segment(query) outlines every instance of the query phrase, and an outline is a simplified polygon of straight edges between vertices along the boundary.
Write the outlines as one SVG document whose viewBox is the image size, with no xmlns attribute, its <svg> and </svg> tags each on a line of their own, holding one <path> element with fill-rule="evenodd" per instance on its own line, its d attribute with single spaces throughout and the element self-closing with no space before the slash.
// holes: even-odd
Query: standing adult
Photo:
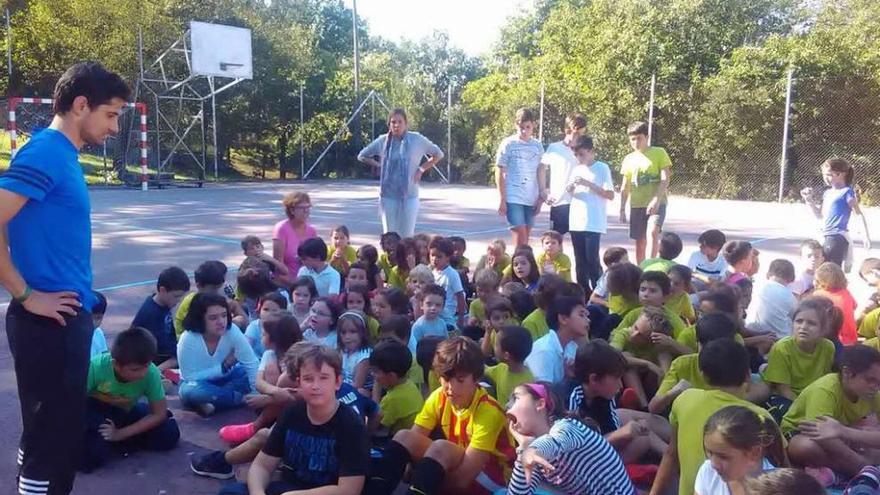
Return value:
<svg viewBox="0 0 880 495">
<path fill-rule="evenodd" d="M 19 465 L 18 494 L 68 494 L 73 488 L 76 464 L 84 438 L 90 345 L 93 332 L 91 310 L 96 301 L 92 288 L 90 200 L 77 152 L 86 144 L 100 145 L 109 136 L 118 132 L 118 118 L 131 92 L 122 78 L 93 62 L 72 65 L 59 79 L 54 90 L 53 119 L 49 127 L 33 136 L 14 157 L 8 171 L 0 177 L 0 281 L 13 297 L 6 314 L 6 330 L 16 374 L 23 426 L 18 455 Z"/>
<path fill-rule="evenodd" d="M 521 108 L 516 111 L 515 120 L 516 132 L 503 140 L 499 146 L 496 161 L 496 184 L 500 197 L 499 214 L 506 217 L 511 231 L 514 246 L 527 245 L 530 233 L 534 223 L 534 217 L 540 210 L 541 204 L 547 199 L 546 182 L 546 166 L 540 162 L 544 151 L 542 144 L 532 137 L 535 125 L 535 113 L 528 108 Z"/>
<path fill-rule="evenodd" d="M 307 239 L 317 237 L 317 233 L 314 227 L 308 223 L 311 207 L 310 196 L 304 192 L 291 192 L 286 195 L 282 201 L 287 218 L 276 223 L 273 230 L 273 258 L 282 263 L 288 268 L 291 280 L 285 281 L 292 284 L 292 279 L 296 277 L 301 265 L 298 255 L 298 248 Z"/>
<path fill-rule="evenodd" d="M 650 258 L 657 258 L 659 236 L 666 216 L 667 204 L 667 191 L 670 179 L 671 159 L 664 148 L 648 146 L 648 125 L 643 122 L 635 122 L 628 127 L 627 132 L 629 142 L 634 151 L 625 157 L 621 166 L 622 182 L 621 186 L 620 219 L 622 223 L 627 223 L 626 207 L 627 199 L 630 199 L 630 213 L 629 222 L 630 238 L 635 241 L 636 264 L 640 264 L 645 259 L 646 247 L 650 244 Z"/>
<path fill-rule="evenodd" d="M 421 134 L 408 130 L 408 120 L 404 109 L 396 108 L 390 112 L 388 119 L 389 132 L 375 139 L 358 154 L 358 160 L 380 170 L 380 209 L 383 225 L 383 232 L 396 232 L 403 237 L 410 237 L 414 235 L 419 206 L 419 184 L 422 176 L 444 157 L 443 151 L 435 144 Z"/>
<path fill-rule="evenodd" d="M 563 139 L 550 144 L 541 160 L 550 171 L 549 194 L 546 201 L 550 208 L 551 229 L 558 232 L 563 236 L 569 232 L 569 211 L 572 198 L 567 189 L 569 184 L 572 171 L 578 163 L 572 149 L 576 139 L 583 134 L 586 128 L 586 118 L 581 114 L 576 113 L 566 116 Z"/>
</svg>

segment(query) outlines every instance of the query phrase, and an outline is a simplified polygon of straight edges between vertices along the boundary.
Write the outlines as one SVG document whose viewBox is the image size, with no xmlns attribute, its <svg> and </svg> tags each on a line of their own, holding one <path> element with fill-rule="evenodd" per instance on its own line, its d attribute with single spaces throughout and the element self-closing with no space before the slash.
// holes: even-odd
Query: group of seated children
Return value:
<svg viewBox="0 0 880 495">
<path fill-rule="evenodd" d="M 860 307 L 849 292 L 842 267 L 823 260 L 821 246 L 810 240 L 801 245 L 802 272 L 784 258 L 771 261 L 766 280 L 753 285 L 760 253 L 746 241 L 728 241 L 720 230 L 704 231 L 686 266 L 675 262 L 684 248 L 677 234 L 663 232 L 658 257 L 633 266 L 624 248 L 608 247 L 603 258 L 606 270 L 590 294 L 571 280 L 571 262 L 562 251 L 562 236 L 552 230 L 543 235 L 540 254 L 522 245 L 509 256 L 503 240 L 492 241 L 471 274 L 464 238 L 381 236 L 380 247 L 351 247 L 347 227 L 333 228 L 329 247 L 319 238 L 305 240 L 298 251 L 303 264 L 295 278 L 262 255 L 260 240 L 250 236 L 241 243 L 245 254 L 234 290 L 226 285 L 226 266 L 218 261 L 205 261 L 194 273 L 196 292 L 189 292 L 189 277 L 176 266 L 164 270 L 128 329 L 117 335 L 107 355 L 99 320 L 107 305 L 95 309 L 95 343 L 89 378 L 89 433 L 82 469 L 91 470 L 106 462 L 112 450 L 167 450 L 175 445 L 180 434 L 164 398 L 176 388 L 183 407 L 204 416 L 243 405 L 255 411 L 251 423 L 224 426 L 218 433 L 232 448 L 193 457 L 191 467 L 197 475 L 233 479 L 236 465 L 251 463 L 244 483 L 224 485 L 220 493 L 261 495 L 334 487 L 333 494 L 390 494 L 404 486 L 412 494 L 467 492 L 633 494 L 638 492 L 719 495 L 750 493 L 820 493 L 833 484 L 880 494 L 880 422 L 880 356 L 878 295 Z M 875 288 L 880 282 L 880 260 L 867 259 L 859 272 Z"/>
</svg>

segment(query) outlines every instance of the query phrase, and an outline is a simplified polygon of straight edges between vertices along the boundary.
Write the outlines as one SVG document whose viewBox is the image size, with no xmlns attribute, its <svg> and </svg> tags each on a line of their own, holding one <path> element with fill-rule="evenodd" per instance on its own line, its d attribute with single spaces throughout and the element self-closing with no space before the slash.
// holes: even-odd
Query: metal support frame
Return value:
<svg viewBox="0 0 880 495">
<path fill-rule="evenodd" d="M 385 110 L 390 112 L 390 108 L 378 94 L 372 89 L 369 94 L 362 100 L 345 122 L 337 132 L 332 140 L 325 148 L 302 177 L 302 179 L 307 179 L 311 173 L 347 130 L 356 117 L 364 110 L 368 101 L 377 101 Z M 435 166 L 430 169 L 437 172 L 444 182 L 450 182 L 439 168 Z"/>
<path fill-rule="evenodd" d="M 210 143 L 213 147 L 213 159 L 214 179 L 218 176 L 218 135 L 216 97 L 245 79 L 239 78 L 227 79 L 195 74 L 192 70 L 192 53 L 189 41 L 190 30 L 188 29 L 148 66 L 144 65 L 142 34 L 138 31 L 138 56 L 140 73 L 136 92 L 144 88 L 144 94 L 152 96 L 155 122 L 155 153 L 158 173 L 162 174 L 173 161 L 176 155 L 182 152 L 193 160 L 200 169 L 202 178 L 207 175 L 208 161 L 208 127 L 210 126 Z M 211 122 L 205 121 L 205 106 L 209 101 L 211 106 Z M 173 145 L 163 154 L 162 145 L 170 138 Z M 188 141 L 191 135 L 199 134 L 195 143 Z"/>
</svg>

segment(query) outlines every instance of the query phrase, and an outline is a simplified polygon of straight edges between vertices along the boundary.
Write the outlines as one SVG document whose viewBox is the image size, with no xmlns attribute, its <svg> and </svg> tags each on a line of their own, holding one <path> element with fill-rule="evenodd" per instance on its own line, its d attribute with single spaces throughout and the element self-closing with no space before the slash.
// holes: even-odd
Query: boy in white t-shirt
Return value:
<svg viewBox="0 0 880 495">
<path fill-rule="evenodd" d="M 540 161 L 550 170 L 549 194 L 546 201 L 550 207 L 551 230 L 558 232 L 564 236 L 569 230 L 569 206 L 571 202 L 571 195 L 566 188 L 569 184 L 572 171 L 577 164 L 577 160 L 572 149 L 575 140 L 582 135 L 586 127 L 586 118 L 580 113 L 566 115 L 565 121 L 564 136 L 562 140 L 550 144 Z"/>
<path fill-rule="evenodd" d="M 728 265 L 725 259 L 720 253 L 726 241 L 726 235 L 718 229 L 710 229 L 702 233 L 698 238 L 699 250 L 692 253 L 687 264 L 694 274 L 692 283 L 697 291 L 704 289 L 713 282 L 723 281 L 727 275 Z"/>
<path fill-rule="evenodd" d="M 609 166 L 603 162 L 595 160 L 595 152 L 592 138 L 588 136 L 580 136 L 575 139 L 573 149 L 578 162 L 572 171 L 568 189 L 572 196 L 569 213 L 569 227 L 575 254 L 577 282 L 586 290 L 593 290 L 603 273 L 599 253 L 601 236 L 607 232 L 607 205 L 614 197 L 613 182 Z"/>
<path fill-rule="evenodd" d="M 777 259 L 772 261 L 768 269 L 766 283 L 759 287 L 748 310 L 746 325 L 748 329 L 758 333 L 773 333 L 777 339 L 792 335 L 792 317 L 797 305 L 797 299 L 788 286 L 795 280 L 795 270 L 793 265 L 789 260 Z"/>
<path fill-rule="evenodd" d="M 315 284 L 319 297 L 324 297 L 337 295 L 340 293 L 341 277 L 340 273 L 327 262 L 328 249 L 324 241 L 319 238 L 309 238 L 298 247 L 298 255 L 303 265 L 296 276 L 300 277 L 304 276 L 312 278 Z"/>
</svg>

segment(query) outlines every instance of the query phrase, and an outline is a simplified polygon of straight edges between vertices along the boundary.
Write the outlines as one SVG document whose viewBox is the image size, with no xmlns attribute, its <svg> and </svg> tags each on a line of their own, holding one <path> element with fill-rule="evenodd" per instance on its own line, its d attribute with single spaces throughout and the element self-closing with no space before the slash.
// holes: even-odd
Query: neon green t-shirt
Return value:
<svg viewBox="0 0 880 495">
<path fill-rule="evenodd" d="M 420 411 L 423 405 L 423 398 L 417 386 L 408 380 L 406 380 L 390 388 L 380 402 L 380 408 L 382 412 L 381 424 L 389 429 L 392 434 L 403 429 L 408 429 L 412 427 L 415 417 Z"/>
<path fill-rule="evenodd" d="M 683 320 L 675 313 L 667 307 L 663 306 L 664 313 L 672 328 L 672 337 L 677 340 L 679 336 L 687 327 Z M 637 307 L 628 312 L 623 318 L 615 330 L 623 328 L 629 328 L 633 326 L 641 314 L 643 307 Z"/>
<path fill-rule="evenodd" d="M 862 344 L 863 345 L 869 346 L 880 351 L 880 338 L 876 337 L 874 337 L 864 341 Z"/>
<path fill-rule="evenodd" d="M 328 245 L 328 249 L 327 260 L 331 266 L 344 276 L 347 273 L 343 269 L 341 262 L 333 259 L 333 254 L 335 253 L 335 249 L 332 245 Z M 344 257 L 349 265 L 357 261 L 357 251 L 352 245 L 347 245 L 344 251 Z"/>
<path fill-rule="evenodd" d="M 689 382 L 692 388 L 704 390 L 710 388 L 699 368 L 699 355 L 696 353 L 679 356 L 673 360 L 657 391 L 657 395 L 666 394 L 682 380 Z"/>
<path fill-rule="evenodd" d="M 794 337 L 789 336 L 781 339 L 772 346 L 767 359 L 768 364 L 762 374 L 764 382 L 789 385 L 797 396 L 810 384 L 830 372 L 835 356 L 835 348 L 833 343 L 826 339 L 821 339 L 812 353 L 807 353 L 799 348 Z"/>
<path fill-rule="evenodd" d="M 149 402 L 155 402 L 165 399 L 165 394 L 161 382 L 161 376 L 159 370 L 154 364 L 150 363 L 146 374 L 142 379 L 132 382 L 120 382 L 114 370 L 112 357 L 107 353 L 102 353 L 91 360 L 88 374 L 87 389 L 89 396 L 108 404 L 127 411 L 131 409 L 141 397 L 146 397 Z"/>
<path fill-rule="evenodd" d="M 397 265 L 391 263 L 391 261 L 388 256 L 388 253 L 383 252 L 379 256 L 377 263 L 377 265 L 382 271 L 387 282 L 391 276 L 391 271 L 392 267 Z"/>
<path fill-rule="evenodd" d="M 695 322 L 696 318 L 696 313 L 688 293 L 684 292 L 678 294 L 670 295 L 664 304 L 665 307 L 669 309 L 687 323 Z"/>
<path fill-rule="evenodd" d="M 721 390 L 713 389 L 704 390 L 696 389 L 688 389 L 678 396 L 673 403 L 669 418 L 671 425 L 675 428 L 680 469 L 679 488 L 679 495 L 692 495 L 697 473 L 706 459 L 703 443 L 704 429 L 707 420 L 716 412 L 725 407 L 735 405 L 746 407 L 770 421 L 774 421 L 772 417 L 766 410 L 743 399 Z"/>
<path fill-rule="evenodd" d="M 512 373 L 506 363 L 501 363 L 494 366 L 486 366 L 484 373 L 495 384 L 496 398 L 501 404 L 506 404 L 515 388 L 524 383 L 529 383 L 534 381 L 534 376 L 527 367 L 522 372 L 516 373 Z"/>
<path fill-rule="evenodd" d="M 621 174 L 630 185 L 630 200 L 632 208 L 646 208 L 656 193 L 661 179 L 661 170 L 670 168 L 672 164 L 669 156 L 665 149 L 658 147 L 649 147 L 643 151 L 633 151 L 624 158 L 621 167 Z M 665 204 L 668 199 L 664 196 L 660 198 L 661 204 Z"/>
<path fill-rule="evenodd" d="M 689 325 L 675 338 L 678 343 L 688 347 L 695 353 L 699 350 L 697 337 L 696 336 L 696 330 L 695 325 Z M 740 334 L 736 333 L 733 339 L 744 346 L 744 340 Z"/>
<path fill-rule="evenodd" d="M 610 314 L 616 314 L 622 317 L 624 317 L 639 306 L 638 298 L 628 299 L 621 295 L 611 295 L 608 299 L 608 306 Z"/>
<path fill-rule="evenodd" d="M 545 265 L 552 265 L 552 271 L 561 277 L 567 282 L 572 282 L 571 275 L 572 263 L 569 257 L 563 253 L 559 253 L 555 258 L 550 259 L 546 252 L 541 252 L 536 256 L 536 261 L 538 268 L 541 273 L 548 273 L 545 269 Z"/>
<path fill-rule="evenodd" d="M 637 358 L 647 360 L 659 365 L 658 354 L 658 348 L 650 342 L 633 342 L 631 339 L 633 332 L 632 327 L 618 328 L 611 332 L 609 344 L 622 352 L 626 352 Z"/>
<path fill-rule="evenodd" d="M 858 334 L 866 338 L 876 337 L 878 333 L 878 327 L 880 327 L 880 308 L 877 308 L 865 315 L 859 325 L 858 330 Z"/>
<path fill-rule="evenodd" d="M 831 416 L 846 426 L 853 425 L 871 413 L 880 412 L 880 393 L 872 401 L 860 399 L 854 402 L 845 397 L 839 373 L 829 373 L 815 381 L 804 389 L 792 404 L 782 421 L 781 427 L 785 434 L 796 432 L 801 422 L 807 420 L 812 420 L 821 416 Z"/>
<path fill-rule="evenodd" d="M 414 354 L 412 357 L 412 363 L 410 368 L 407 374 L 407 380 L 412 383 L 418 386 L 424 385 L 424 380 L 423 369 L 418 363 Z"/>
<path fill-rule="evenodd" d="M 494 268 L 495 272 L 501 277 L 506 273 L 506 269 L 510 266 L 511 262 L 510 256 L 504 253 L 501 258 Z M 487 260 L 487 255 L 483 255 L 478 262 L 476 268 L 476 272 L 486 268 Z"/>
<path fill-rule="evenodd" d="M 197 292 L 192 292 L 184 296 L 184 297 L 180 302 L 174 316 L 174 327 L 176 336 L 178 341 L 185 329 L 183 323 L 183 322 L 189 310 L 192 300 L 195 296 Z"/>
<path fill-rule="evenodd" d="M 387 285 L 397 288 L 405 292 L 406 290 L 406 282 L 408 275 L 408 273 L 402 271 L 399 266 L 393 266 L 390 270 L 388 277 L 386 281 Z"/>
<path fill-rule="evenodd" d="M 639 267 L 644 271 L 659 271 L 664 273 L 668 273 L 669 269 L 677 264 L 675 261 L 658 257 L 643 260 Z"/>
<path fill-rule="evenodd" d="M 521 325 L 528 330 L 532 337 L 533 342 L 546 335 L 549 331 L 549 327 L 546 321 L 546 314 L 544 310 L 537 308 L 524 319 Z"/>
<path fill-rule="evenodd" d="M 481 324 L 487 321 L 487 316 L 484 302 L 478 298 L 473 300 L 472 300 L 469 306 L 469 315 L 472 317 L 477 319 Z"/>
</svg>

